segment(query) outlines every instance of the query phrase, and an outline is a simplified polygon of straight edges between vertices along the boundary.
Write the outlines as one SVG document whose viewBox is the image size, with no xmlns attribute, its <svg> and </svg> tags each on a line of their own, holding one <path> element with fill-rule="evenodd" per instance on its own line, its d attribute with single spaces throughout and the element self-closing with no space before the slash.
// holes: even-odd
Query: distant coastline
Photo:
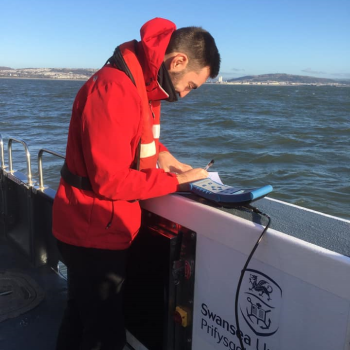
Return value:
<svg viewBox="0 0 350 350">
<path fill-rule="evenodd" d="M 21 79 L 34 79 L 57 80 L 76 80 L 85 81 L 89 79 L 98 69 L 86 69 L 48 68 L 33 68 L 15 69 L 7 67 L 0 67 L 0 78 Z"/>
<path fill-rule="evenodd" d="M 322 86 L 329 86 L 350 87 L 350 80 L 337 80 L 295 75 L 278 73 L 274 74 L 267 74 L 251 76 L 246 76 L 238 78 L 224 80 L 220 75 L 217 79 L 209 80 L 206 82 L 209 84 L 224 85 L 252 85 L 275 86 L 299 86 L 303 85 Z M 86 81 L 99 69 L 94 69 L 47 68 L 33 68 L 15 69 L 8 67 L 0 67 L 0 78 L 13 79 L 36 79 L 49 80 Z"/>
<path fill-rule="evenodd" d="M 218 86 L 276 86 L 280 87 L 287 86 L 285 87 L 292 86 L 324 86 L 345 87 L 350 87 L 350 83 L 309 83 L 287 82 L 289 81 L 283 82 L 275 82 L 271 81 L 272 82 L 218 82 L 206 82 L 206 84 Z"/>
<path fill-rule="evenodd" d="M 0 79 L 22 80 L 38 80 L 57 81 L 86 81 L 89 79 L 87 78 L 55 78 L 35 77 L 14 77 L 0 76 Z"/>
<path fill-rule="evenodd" d="M 212 82 L 218 84 L 235 85 L 253 85 L 276 86 L 299 86 L 303 85 L 322 86 L 350 86 L 350 80 L 338 80 L 321 78 L 306 76 L 285 74 L 283 73 L 277 73 L 273 74 L 268 74 L 249 76 L 245 76 L 238 78 L 224 80 L 223 77 L 220 77 L 215 81 Z"/>
</svg>

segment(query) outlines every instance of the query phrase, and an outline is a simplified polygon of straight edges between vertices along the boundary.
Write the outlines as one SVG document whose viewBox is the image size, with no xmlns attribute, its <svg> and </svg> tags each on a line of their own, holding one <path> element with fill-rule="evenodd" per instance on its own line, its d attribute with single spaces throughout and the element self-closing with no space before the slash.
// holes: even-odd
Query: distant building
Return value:
<svg viewBox="0 0 350 350">
<path fill-rule="evenodd" d="M 222 83 L 223 82 L 223 78 L 221 75 L 218 79 L 218 83 Z"/>
</svg>

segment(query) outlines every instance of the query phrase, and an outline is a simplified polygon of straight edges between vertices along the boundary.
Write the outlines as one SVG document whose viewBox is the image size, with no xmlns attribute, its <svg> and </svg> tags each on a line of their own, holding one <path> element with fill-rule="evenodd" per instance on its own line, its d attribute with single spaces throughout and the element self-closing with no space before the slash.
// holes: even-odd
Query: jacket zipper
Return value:
<svg viewBox="0 0 350 350">
<path fill-rule="evenodd" d="M 111 226 L 113 221 L 114 215 L 114 201 L 112 201 L 112 212 L 110 220 L 107 224 L 105 228 L 105 229 L 109 229 Z M 149 104 L 153 119 L 155 119 L 155 115 L 153 110 L 151 101 L 149 101 Z M 138 200 L 135 200 L 131 202 L 137 201 Z"/>
<path fill-rule="evenodd" d="M 111 217 L 108 223 L 105 228 L 105 229 L 109 229 L 111 226 L 113 221 L 114 215 L 114 201 L 112 201 L 112 212 Z"/>
<path fill-rule="evenodd" d="M 155 119 L 155 115 L 153 111 L 152 105 L 152 101 L 149 101 L 149 104 L 150 108 L 153 118 L 154 119 Z"/>
</svg>

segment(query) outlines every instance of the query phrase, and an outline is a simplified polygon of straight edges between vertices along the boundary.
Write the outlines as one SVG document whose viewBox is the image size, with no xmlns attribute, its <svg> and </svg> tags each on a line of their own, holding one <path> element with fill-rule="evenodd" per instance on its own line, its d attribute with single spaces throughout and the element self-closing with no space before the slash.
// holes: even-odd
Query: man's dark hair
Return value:
<svg viewBox="0 0 350 350">
<path fill-rule="evenodd" d="M 189 68 L 197 70 L 208 66 L 210 70 L 210 77 L 214 78 L 219 74 L 220 66 L 220 56 L 214 39 L 209 32 L 200 27 L 183 27 L 185 28 L 180 28 L 174 31 L 171 37 L 170 42 L 165 53 L 167 54 L 175 52 L 181 52 L 186 54 L 189 58 Z"/>
</svg>

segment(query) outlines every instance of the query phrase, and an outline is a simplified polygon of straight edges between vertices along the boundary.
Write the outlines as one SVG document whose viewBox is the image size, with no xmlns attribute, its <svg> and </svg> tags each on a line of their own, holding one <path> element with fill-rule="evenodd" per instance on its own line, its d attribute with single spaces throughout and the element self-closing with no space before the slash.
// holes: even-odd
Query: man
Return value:
<svg viewBox="0 0 350 350">
<path fill-rule="evenodd" d="M 187 187 L 186 183 L 208 177 L 205 169 L 194 169 L 176 160 L 159 141 L 160 100 L 177 101 L 177 96 L 184 97 L 193 89 L 200 87 L 208 78 L 217 76 L 220 64 L 220 57 L 214 40 L 209 33 L 200 28 L 192 27 L 177 29 L 173 23 L 164 19 L 156 18 L 146 23 L 141 29 L 141 42 L 133 41 L 120 45 L 104 67 L 91 77 L 78 92 L 73 107 L 69 131 L 65 163 L 61 172 L 62 176 L 53 207 L 53 234 L 58 240 L 58 246 L 68 270 L 68 296 L 67 305 L 59 333 L 57 350 L 122 349 L 125 343 L 125 333 L 123 324 L 121 292 L 125 274 L 125 265 L 127 250 L 140 228 L 140 208 L 138 200 L 165 195 Z"/>
</svg>

